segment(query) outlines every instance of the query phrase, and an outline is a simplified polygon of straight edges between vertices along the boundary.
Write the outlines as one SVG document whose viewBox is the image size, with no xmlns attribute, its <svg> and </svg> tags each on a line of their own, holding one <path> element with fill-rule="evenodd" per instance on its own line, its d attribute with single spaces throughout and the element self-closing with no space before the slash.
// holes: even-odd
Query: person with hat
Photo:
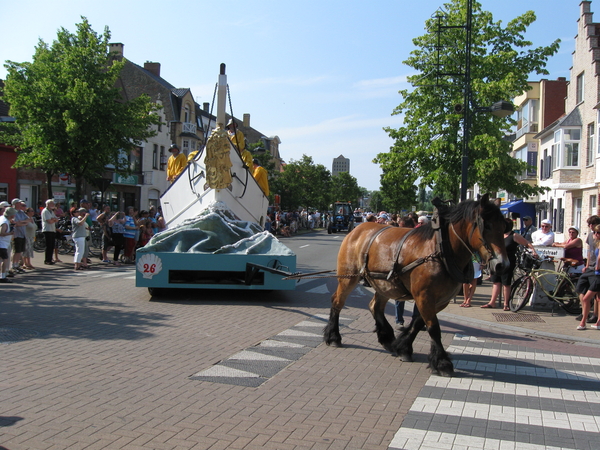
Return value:
<svg viewBox="0 0 600 450">
<path fill-rule="evenodd" d="M 81 207 L 75 211 L 75 215 L 71 218 L 72 230 L 72 237 L 75 244 L 74 265 L 74 270 L 81 270 L 88 269 L 87 259 L 85 257 L 86 240 L 88 233 L 87 227 L 88 229 L 87 219 L 89 218 L 89 214 L 86 208 Z"/>
<path fill-rule="evenodd" d="M 4 212 L 0 218 L 0 283 L 10 283 L 13 282 L 7 278 L 13 276 L 15 276 L 9 272 L 10 258 L 9 249 L 14 233 L 12 223 L 17 212 L 17 210 L 9 206 L 4 208 Z"/>
<path fill-rule="evenodd" d="M 538 228 L 533 225 L 533 219 L 529 216 L 523 216 L 522 221 L 523 227 L 521 231 L 521 235 L 529 242 L 532 242 L 532 235 L 537 229 Z"/>
<path fill-rule="evenodd" d="M 541 229 L 535 231 L 532 235 L 532 244 L 535 246 L 551 246 L 554 242 L 555 237 L 552 228 L 551 221 L 547 219 L 541 220 Z"/>
<path fill-rule="evenodd" d="M 168 151 L 172 154 L 171 155 L 168 160 L 167 165 L 167 181 L 174 182 L 177 177 L 185 168 L 187 164 L 187 160 L 186 155 L 181 152 L 177 144 L 172 144 Z"/>
<path fill-rule="evenodd" d="M 253 161 L 253 176 L 263 191 L 268 198 L 269 193 L 268 174 L 267 170 L 261 166 L 259 160 L 255 158 Z"/>
<path fill-rule="evenodd" d="M 562 243 L 553 243 L 552 247 L 560 247 L 565 249 L 564 258 L 572 259 L 577 261 L 577 266 L 571 267 L 569 271 L 571 273 L 582 273 L 582 271 L 585 266 L 583 255 L 583 243 L 579 235 L 579 229 L 575 226 L 569 226 L 568 231 L 569 239 Z"/>
<path fill-rule="evenodd" d="M 13 274 L 18 273 L 23 273 L 26 271 L 20 267 L 22 255 L 25 249 L 26 241 L 26 225 L 34 220 L 28 216 L 25 211 L 27 208 L 25 202 L 18 198 L 12 199 L 12 207 L 17 211 L 13 222 L 14 228 L 13 244 L 12 271 Z"/>
<path fill-rule="evenodd" d="M 246 149 L 245 138 L 243 134 L 237 127 L 233 119 L 230 119 L 226 127 L 228 133 L 228 137 L 231 142 L 238 151 L 244 163 L 249 170 L 253 169 L 253 161 L 252 154 Z"/>
</svg>

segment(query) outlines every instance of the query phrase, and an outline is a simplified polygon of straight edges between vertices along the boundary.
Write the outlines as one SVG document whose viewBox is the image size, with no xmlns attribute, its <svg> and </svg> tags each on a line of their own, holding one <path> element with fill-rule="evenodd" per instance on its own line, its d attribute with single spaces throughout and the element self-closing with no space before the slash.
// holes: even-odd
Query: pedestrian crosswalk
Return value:
<svg viewBox="0 0 600 450">
<path fill-rule="evenodd" d="M 195 380 L 252 387 L 257 387 L 286 367 L 322 343 L 323 339 L 321 330 L 325 326 L 328 316 L 323 314 L 317 314 L 259 343 L 225 359 L 213 366 L 197 373 L 190 378 Z M 346 326 L 356 319 L 349 317 L 340 317 L 340 326 Z"/>
<path fill-rule="evenodd" d="M 600 359 L 555 352 L 537 351 L 523 347 L 456 334 L 449 351 L 453 356 L 456 372 L 455 378 L 445 378 L 431 375 L 390 444 L 389 449 L 417 450 L 436 449 L 532 449 L 597 449 L 600 429 Z"/>
</svg>

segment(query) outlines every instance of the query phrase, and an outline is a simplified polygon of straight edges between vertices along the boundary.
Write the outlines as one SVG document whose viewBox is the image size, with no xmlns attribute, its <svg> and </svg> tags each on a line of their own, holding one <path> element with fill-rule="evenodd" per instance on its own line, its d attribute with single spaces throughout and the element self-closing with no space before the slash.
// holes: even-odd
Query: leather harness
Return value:
<svg viewBox="0 0 600 450">
<path fill-rule="evenodd" d="M 436 243 L 436 251 L 428 256 L 418 258 L 414 261 L 404 266 L 400 262 L 400 254 L 404 244 L 408 237 L 414 233 L 416 229 L 412 229 L 403 236 L 398 243 L 395 250 L 392 266 L 390 272 L 371 272 L 368 268 L 368 260 L 371 247 L 377 237 L 388 230 L 394 227 L 390 226 L 383 227 L 375 233 L 371 237 L 364 253 L 364 261 L 360 271 L 360 275 L 368 279 L 373 280 L 377 279 L 390 281 L 395 274 L 399 276 L 429 261 L 440 258 L 446 270 L 453 280 L 460 283 L 471 282 L 474 275 L 474 271 L 473 264 L 468 263 L 466 267 L 462 272 L 455 262 L 454 257 L 454 253 L 451 247 L 447 229 L 441 227 L 441 220 L 436 207 L 432 220 L 432 226 Z"/>
</svg>

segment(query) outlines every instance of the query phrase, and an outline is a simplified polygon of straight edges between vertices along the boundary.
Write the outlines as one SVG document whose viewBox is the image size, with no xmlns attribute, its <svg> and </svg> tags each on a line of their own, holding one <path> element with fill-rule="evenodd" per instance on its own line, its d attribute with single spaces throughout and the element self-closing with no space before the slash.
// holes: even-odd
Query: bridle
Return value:
<svg viewBox="0 0 600 450">
<path fill-rule="evenodd" d="M 478 214 L 475 220 L 469 237 L 469 241 L 472 241 L 475 231 L 478 230 L 479 232 L 479 239 L 486 251 L 491 255 L 489 259 L 493 259 L 495 257 L 495 253 L 492 247 L 483 237 L 484 222 L 482 217 Z M 472 258 L 476 258 L 472 248 L 468 245 L 464 241 L 458 234 L 455 229 L 453 224 L 451 222 L 450 227 L 456 237 L 459 241 L 467 250 L 471 254 Z"/>
</svg>

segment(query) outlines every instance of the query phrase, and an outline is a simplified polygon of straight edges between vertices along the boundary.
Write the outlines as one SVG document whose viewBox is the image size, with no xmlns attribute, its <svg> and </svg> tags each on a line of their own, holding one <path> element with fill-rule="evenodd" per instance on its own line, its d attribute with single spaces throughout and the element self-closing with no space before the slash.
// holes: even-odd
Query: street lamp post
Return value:
<svg viewBox="0 0 600 450">
<path fill-rule="evenodd" d="M 488 107 L 472 108 L 471 73 L 471 54 L 472 32 L 472 0 L 468 0 L 467 3 L 466 28 L 465 26 L 466 34 L 465 68 L 464 96 L 463 145 L 461 175 L 461 202 L 467 199 L 469 154 L 468 149 L 470 138 L 472 116 L 472 112 L 487 112 L 498 117 L 506 117 L 514 112 L 514 107 L 512 103 L 505 101 L 499 101 Z"/>
</svg>

